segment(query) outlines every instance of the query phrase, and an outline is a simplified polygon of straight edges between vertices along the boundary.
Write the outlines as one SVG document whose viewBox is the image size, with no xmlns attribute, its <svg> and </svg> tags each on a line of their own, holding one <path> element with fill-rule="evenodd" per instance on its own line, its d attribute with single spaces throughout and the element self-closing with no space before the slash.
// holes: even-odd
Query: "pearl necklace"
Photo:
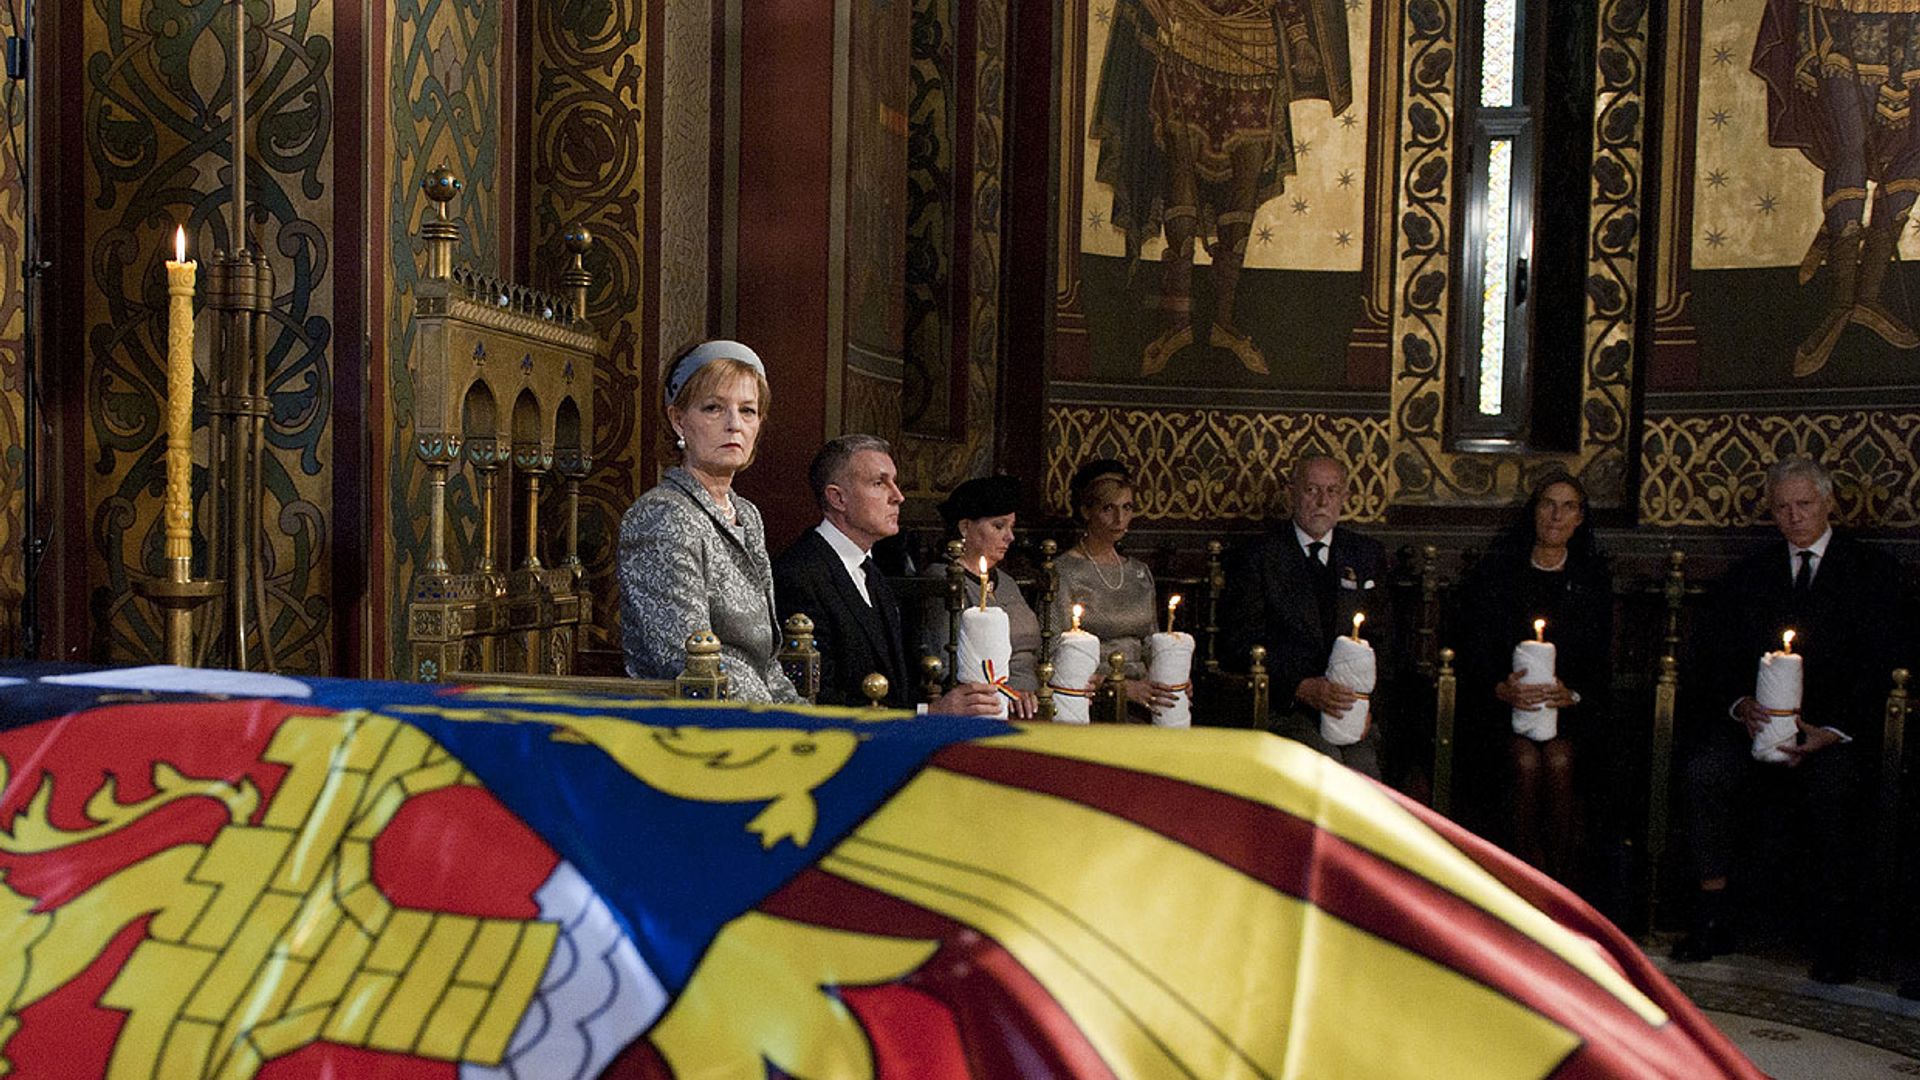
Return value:
<svg viewBox="0 0 1920 1080">
<path fill-rule="evenodd" d="M 1125 584 L 1126 578 L 1125 560 L 1123 556 L 1118 564 L 1120 576 L 1118 580 L 1109 580 L 1100 562 L 1095 558 L 1082 540 L 1076 547 L 1082 557 L 1091 564 L 1104 587 L 1110 591 L 1118 590 Z"/>
</svg>

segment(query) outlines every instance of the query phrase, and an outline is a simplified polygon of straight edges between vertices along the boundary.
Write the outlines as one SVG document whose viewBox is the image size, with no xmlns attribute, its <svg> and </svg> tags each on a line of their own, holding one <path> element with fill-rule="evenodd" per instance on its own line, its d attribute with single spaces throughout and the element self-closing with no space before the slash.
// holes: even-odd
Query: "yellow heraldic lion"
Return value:
<svg viewBox="0 0 1920 1080">
<path fill-rule="evenodd" d="M 809 843 L 818 818 L 812 791 L 837 773 L 851 757 L 863 736 L 841 729 L 664 727 L 606 715 L 580 716 L 502 708 L 444 708 L 401 705 L 394 710 L 437 716 L 454 721 L 533 722 L 555 726 L 554 740 L 593 745 L 642 782 L 662 792 L 691 801 L 734 803 L 769 801 L 765 809 L 747 824 L 748 830 L 760 836 L 765 849 L 789 839 L 801 848 Z"/>
</svg>

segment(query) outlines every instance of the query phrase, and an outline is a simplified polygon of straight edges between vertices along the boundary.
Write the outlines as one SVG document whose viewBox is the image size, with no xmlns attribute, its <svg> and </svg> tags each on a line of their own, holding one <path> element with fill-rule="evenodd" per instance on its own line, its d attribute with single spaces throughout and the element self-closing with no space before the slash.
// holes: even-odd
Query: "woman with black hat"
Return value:
<svg viewBox="0 0 1920 1080">
<path fill-rule="evenodd" d="M 680 355 L 668 366 L 663 384 L 667 415 L 682 461 L 628 508 L 621 521 L 618 555 L 622 634 L 628 675 L 638 678 L 672 678 L 684 668 L 688 635 L 707 629 L 719 638 L 731 697 L 741 701 L 794 703 L 801 699 L 778 662 L 779 633 L 775 611 L 771 565 L 759 510 L 731 488 L 733 477 L 753 461 L 769 396 L 764 365 L 752 349 L 736 341 L 708 341 Z"/>
<path fill-rule="evenodd" d="M 1039 619 L 1024 599 L 1013 577 L 998 568 L 1012 542 L 1019 491 L 1019 481 L 1006 475 L 971 479 L 960 484 L 937 509 L 962 542 L 961 566 L 964 570 L 965 601 L 969 606 L 981 603 L 980 565 L 983 558 L 991 576 L 987 591 L 986 605 L 1000 608 L 1007 613 L 1012 647 L 1007 684 L 1017 699 L 1009 705 L 1014 718 L 1024 719 L 1033 717 L 1038 686 L 1036 668 L 1041 641 Z M 923 648 L 931 655 L 942 655 L 950 635 L 947 610 L 936 605 L 928 611 L 923 623 Z M 923 571 L 923 576 L 945 578 L 946 566 L 937 562 Z"/>
</svg>

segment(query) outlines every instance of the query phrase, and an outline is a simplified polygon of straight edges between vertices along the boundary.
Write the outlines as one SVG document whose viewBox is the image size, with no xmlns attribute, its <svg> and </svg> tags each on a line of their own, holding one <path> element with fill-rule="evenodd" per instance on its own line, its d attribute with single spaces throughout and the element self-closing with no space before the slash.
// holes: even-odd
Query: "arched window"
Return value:
<svg viewBox="0 0 1920 1080">
<path fill-rule="evenodd" d="M 1584 283 L 1587 261 L 1597 0 L 1467 0 L 1462 6 L 1461 134 L 1458 237 L 1456 365 L 1452 434 L 1457 449 L 1575 450 L 1586 310 Z"/>
</svg>

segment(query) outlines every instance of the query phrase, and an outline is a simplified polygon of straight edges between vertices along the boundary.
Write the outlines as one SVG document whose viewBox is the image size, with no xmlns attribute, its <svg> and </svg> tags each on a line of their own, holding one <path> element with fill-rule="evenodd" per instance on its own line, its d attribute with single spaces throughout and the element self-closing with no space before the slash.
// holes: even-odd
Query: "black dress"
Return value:
<svg viewBox="0 0 1920 1080">
<path fill-rule="evenodd" d="M 1597 727 L 1607 714 L 1613 610 L 1611 572 L 1604 558 L 1594 555 L 1578 559 L 1570 553 L 1562 569 L 1546 572 L 1531 565 L 1531 546 L 1500 546 L 1480 559 L 1462 582 L 1455 632 L 1449 635 L 1457 654 L 1456 801 L 1476 829 L 1498 824 L 1503 809 L 1512 708 L 1494 696 L 1493 687 L 1511 675 L 1513 650 L 1520 641 L 1533 638 L 1533 620 L 1546 619 L 1545 638 L 1556 645 L 1556 673 L 1561 682 L 1582 697 L 1579 705 L 1559 710 L 1558 737 L 1573 742 L 1577 770 L 1591 772 L 1581 761 L 1592 758 Z"/>
</svg>

